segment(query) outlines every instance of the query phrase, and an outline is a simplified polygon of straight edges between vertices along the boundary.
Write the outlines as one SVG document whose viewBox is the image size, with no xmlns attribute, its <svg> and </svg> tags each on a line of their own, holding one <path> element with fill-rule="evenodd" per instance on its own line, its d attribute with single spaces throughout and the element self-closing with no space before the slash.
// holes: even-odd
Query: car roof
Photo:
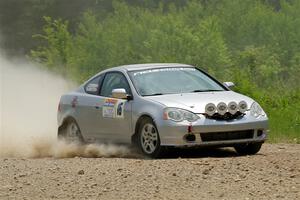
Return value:
<svg viewBox="0 0 300 200">
<path fill-rule="evenodd" d="M 194 66 L 186 64 L 174 63 L 147 63 L 143 64 L 137 64 L 123 65 L 116 67 L 109 68 L 100 72 L 93 76 L 85 82 L 82 84 L 84 85 L 99 75 L 102 74 L 113 71 L 129 71 L 144 70 L 157 68 L 161 68 L 178 67 L 194 67 Z"/>
<path fill-rule="evenodd" d="M 136 64 L 124 65 L 117 67 L 111 68 L 108 70 L 117 70 L 124 69 L 128 71 L 142 70 L 146 69 L 159 68 L 178 67 L 193 67 L 193 66 L 185 64 L 175 63 L 147 63 L 145 64 Z"/>
</svg>

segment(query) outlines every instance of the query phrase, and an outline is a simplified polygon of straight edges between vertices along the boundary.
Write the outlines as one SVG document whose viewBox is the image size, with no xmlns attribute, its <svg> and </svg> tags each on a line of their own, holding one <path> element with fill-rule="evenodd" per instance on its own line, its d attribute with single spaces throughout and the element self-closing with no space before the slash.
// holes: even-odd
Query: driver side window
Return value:
<svg viewBox="0 0 300 200">
<path fill-rule="evenodd" d="M 106 74 L 101 88 L 100 96 L 111 97 L 112 97 L 112 90 L 121 88 L 125 89 L 127 94 L 130 94 L 130 88 L 128 83 L 127 80 L 123 74 L 116 72 L 111 72 Z"/>
</svg>

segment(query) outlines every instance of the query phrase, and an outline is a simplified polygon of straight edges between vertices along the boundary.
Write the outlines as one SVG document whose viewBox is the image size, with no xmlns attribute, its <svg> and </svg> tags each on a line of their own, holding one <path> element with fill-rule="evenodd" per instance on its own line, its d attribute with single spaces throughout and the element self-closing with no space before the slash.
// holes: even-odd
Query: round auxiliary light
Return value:
<svg viewBox="0 0 300 200">
<path fill-rule="evenodd" d="M 240 101 L 238 105 L 239 111 L 243 113 L 247 111 L 248 107 L 247 103 L 244 101 Z"/>
<path fill-rule="evenodd" d="M 215 105 L 212 103 L 210 103 L 206 105 L 205 110 L 205 111 L 207 115 L 212 116 L 216 111 L 217 110 Z"/>
<path fill-rule="evenodd" d="M 229 113 L 233 114 L 232 115 L 236 114 L 236 113 L 238 110 L 238 106 L 236 102 L 230 102 L 228 105 L 228 109 Z"/>
<path fill-rule="evenodd" d="M 217 110 L 219 114 L 223 115 L 227 112 L 227 108 L 228 109 L 226 104 L 224 102 L 220 102 L 217 106 Z"/>
</svg>

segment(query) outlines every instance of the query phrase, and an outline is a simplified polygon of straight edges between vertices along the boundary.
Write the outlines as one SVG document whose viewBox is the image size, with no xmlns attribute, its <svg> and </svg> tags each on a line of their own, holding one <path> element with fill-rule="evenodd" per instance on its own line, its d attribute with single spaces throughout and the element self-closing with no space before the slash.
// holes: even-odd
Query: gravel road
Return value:
<svg viewBox="0 0 300 200">
<path fill-rule="evenodd" d="M 231 148 L 213 150 L 197 149 L 183 151 L 172 158 L 155 160 L 143 159 L 135 157 L 123 158 L 82 158 L 78 157 L 61 159 L 49 158 L 30 159 L 12 158 L 0 158 L 0 199 L 300 199 L 300 145 L 294 144 L 265 144 L 258 155 L 238 157 Z"/>
</svg>

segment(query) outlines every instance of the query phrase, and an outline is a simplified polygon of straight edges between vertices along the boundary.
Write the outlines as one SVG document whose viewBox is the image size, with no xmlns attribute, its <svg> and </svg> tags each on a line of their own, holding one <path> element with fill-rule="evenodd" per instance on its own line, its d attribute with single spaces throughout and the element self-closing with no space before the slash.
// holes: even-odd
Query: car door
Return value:
<svg viewBox="0 0 300 200">
<path fill-rule="evenodd" d="M 99 123 L 97 125 L 98 132 L 97 139 L 101 141 L 110 142 L 114 142 L 127 143 L 131 142 L 131 136 L 132 130 L 131 123 L 132 101 L 121 99 L 112 98 L 112 90 L 121 88 L 125 89 L 127 94 L 131 95 L 131 90 L 127 79 L 123 73 L 115 71 L 106 73 L 101 88 L 100 92 L 101 104 L 101 110 L 98 114 Z"/>
</svg>

